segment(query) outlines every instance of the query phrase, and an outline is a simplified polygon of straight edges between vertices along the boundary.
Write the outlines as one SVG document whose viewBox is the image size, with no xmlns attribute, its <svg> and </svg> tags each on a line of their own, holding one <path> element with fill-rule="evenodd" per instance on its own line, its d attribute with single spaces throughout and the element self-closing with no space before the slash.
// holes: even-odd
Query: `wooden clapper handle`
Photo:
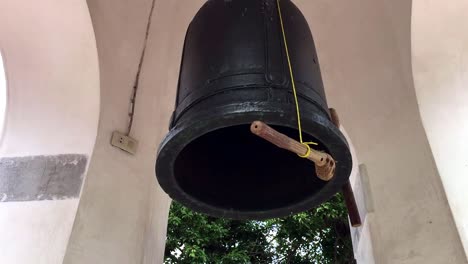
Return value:
<svg viewBox="0 0 468 264">
<path fill-rule="evenodd" d="M 266 124 L 260 121 L 256 121 L 251 124 L 251 132 L 256 135 L 262 138 L 279 147 L 295 153 L 300 156 L 308 159 L 315 163 L 316 173 L 317 177 L 325 181 L 331 180 L 334 176 L 335 169 L 336 165 L 334 160 L 329 154 L 312 149 L 306 145 L 299 142 L 277 131 Z"/>
<path fill-rule="evenodd" d="M 312 149 L 305 145 L 277 131 L 261 121 L 254 121 L 251 125 L 251 132 L 256 135 L 283 149 L 290 151 L 300 156 L 308 159 L 315 163 L 316 173 L 317 177 L 325 181 L 330 181 L 334 176 L 336 166 L 336 162 L 329 154 Z M 343 186 L 342 191 L 352 226 L 357 227 L 361 226 L 361 220 L 351 185 L 349 181 Z M 336 127 L 340 127 L 339 119 L 335 109 L 330 108 L 330 112 L 332 121 Z"/>
</svg>

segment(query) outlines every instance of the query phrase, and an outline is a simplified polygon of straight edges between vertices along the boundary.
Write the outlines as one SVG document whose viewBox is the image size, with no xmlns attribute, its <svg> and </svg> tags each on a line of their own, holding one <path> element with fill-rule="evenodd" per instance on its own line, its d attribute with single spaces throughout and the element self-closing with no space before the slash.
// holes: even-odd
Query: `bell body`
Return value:
<svg viewBox="0 0 468 264">
<path fill-rule="evenodd" d="M 173 199 L 197 211 L 220 217 L 239 219 L 263 219 L 286 216 L 310 209 L 326 200 L 339 191 L 348 180 L 352 165 L 350 152 L 345 138 L 335 126 L 331 123 L 316 52 L 311 32 L 304 17 L 298 8 L 289 0 L 281 0 L 281 7 L 285 30 L 298 96 L 304 140 L 319 143 L 315 148 L 331 154 L 337 162 L 336 175 L 330 182 L 324 182 L 316 177 L 313 163 L 267 142 L 251 133 L 249 127 L 253 121 L 260 120 L 293 138 L 298 139 L 298 128 L 295 105 L 276 0 L 209 0 L 199 11 L 189 26 L 185 41 L 180 73 L 176 103 L 168 134 L 159 148 L 156 166 L 156 173 L 159 184 Z"/>
</svg>

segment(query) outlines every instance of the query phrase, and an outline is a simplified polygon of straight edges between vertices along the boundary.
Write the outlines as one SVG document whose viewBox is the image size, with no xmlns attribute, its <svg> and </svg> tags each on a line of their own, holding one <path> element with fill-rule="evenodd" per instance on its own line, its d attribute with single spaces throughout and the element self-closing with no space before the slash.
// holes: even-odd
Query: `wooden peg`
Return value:
<svg viewBox="0 0 468 264">
<path fill-rule="evenodd" d="M 266 124 L 260 121 L 256 121 L 251 124 L 251 132 L 256 135 L 281 148 L 285 149 L 294 153 L 300 156 L 308 159 L 315 163 L 317 177 L 325 181 L 329 181 L 333 178 L 335 171 L 336 164 L 333 158 L 329 154 L 315 150 L 283 134 L 277 131 Z"/>
<path fill-rule="evenodd" d="M 352 184 L 348 181 L 343 187 L 342 189 L 342 193 L 344 197 L 350 220 L 352 227 L 359 227 L 362 225 L 360 216 L 357 205 L 351 185 Z"/>
</svg>

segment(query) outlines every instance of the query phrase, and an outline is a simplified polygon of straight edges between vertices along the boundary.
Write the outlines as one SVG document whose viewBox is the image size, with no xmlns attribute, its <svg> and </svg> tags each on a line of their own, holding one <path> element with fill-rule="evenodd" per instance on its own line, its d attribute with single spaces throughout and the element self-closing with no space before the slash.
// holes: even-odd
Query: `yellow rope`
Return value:
<svg viewBox="0 0 468 264">
<path fill-rule="evenodd" d="M 308 158 L 311 152 L 311 146 L 310 148 L 309 144 L 317 144 L 313 142 L 308 142 L 306 143 L 301 143 L 307 147 L 307 150 L 305 154 L 304 155 L 300 155 L 298 154 L 299 157 L 304 158 Z"/>
<path fill-rule="evenodd" d="M 291 81 L 294 99 L 296 108 L 299 137 L 300 143 L 306 146 L 307 147 L 307 151 L 305 155 L 298 155 L 303 158 L 307 158 L 309 155 L 311 151 L 311 149 L 309 145 L 317 145 L 317 143 L 313 142 L 305 142 L 303 141 L 301 120 L 300 111 L 297 94 L 293 71 L 290 57 L 289 53 L 289 49 L 287 43 L 286 33 L 285 32 L 283 20 L 280 4 L 280 0 L 277 0 L 277 5 L 283 40 L 285 48 L 285 51 L 287 59 L 288 65 Z"/>
</svg>

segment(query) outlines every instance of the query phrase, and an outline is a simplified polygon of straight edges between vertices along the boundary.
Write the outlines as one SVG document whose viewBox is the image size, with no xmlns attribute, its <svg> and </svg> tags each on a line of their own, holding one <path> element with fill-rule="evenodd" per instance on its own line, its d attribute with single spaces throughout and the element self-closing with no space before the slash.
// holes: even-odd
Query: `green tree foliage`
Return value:
<svg viewBox="0 0 468 264">
<path fill-rule="evenodd" d="M 239 221 L 209 217 L 195 212 L 175 202 L 171 205 L 165 254 L 165 264 L 196 264 L 200 263 L 219 264 L 267 263 L 306 264 L 316 263 L 325 264 L 342 264 L 355 263 L 352 248 L 346 211 L 341 194 L 337 195 L 329 201 L 312 210 L 284 218 L 273 219 L 265 221 Z"/>
</svg>

